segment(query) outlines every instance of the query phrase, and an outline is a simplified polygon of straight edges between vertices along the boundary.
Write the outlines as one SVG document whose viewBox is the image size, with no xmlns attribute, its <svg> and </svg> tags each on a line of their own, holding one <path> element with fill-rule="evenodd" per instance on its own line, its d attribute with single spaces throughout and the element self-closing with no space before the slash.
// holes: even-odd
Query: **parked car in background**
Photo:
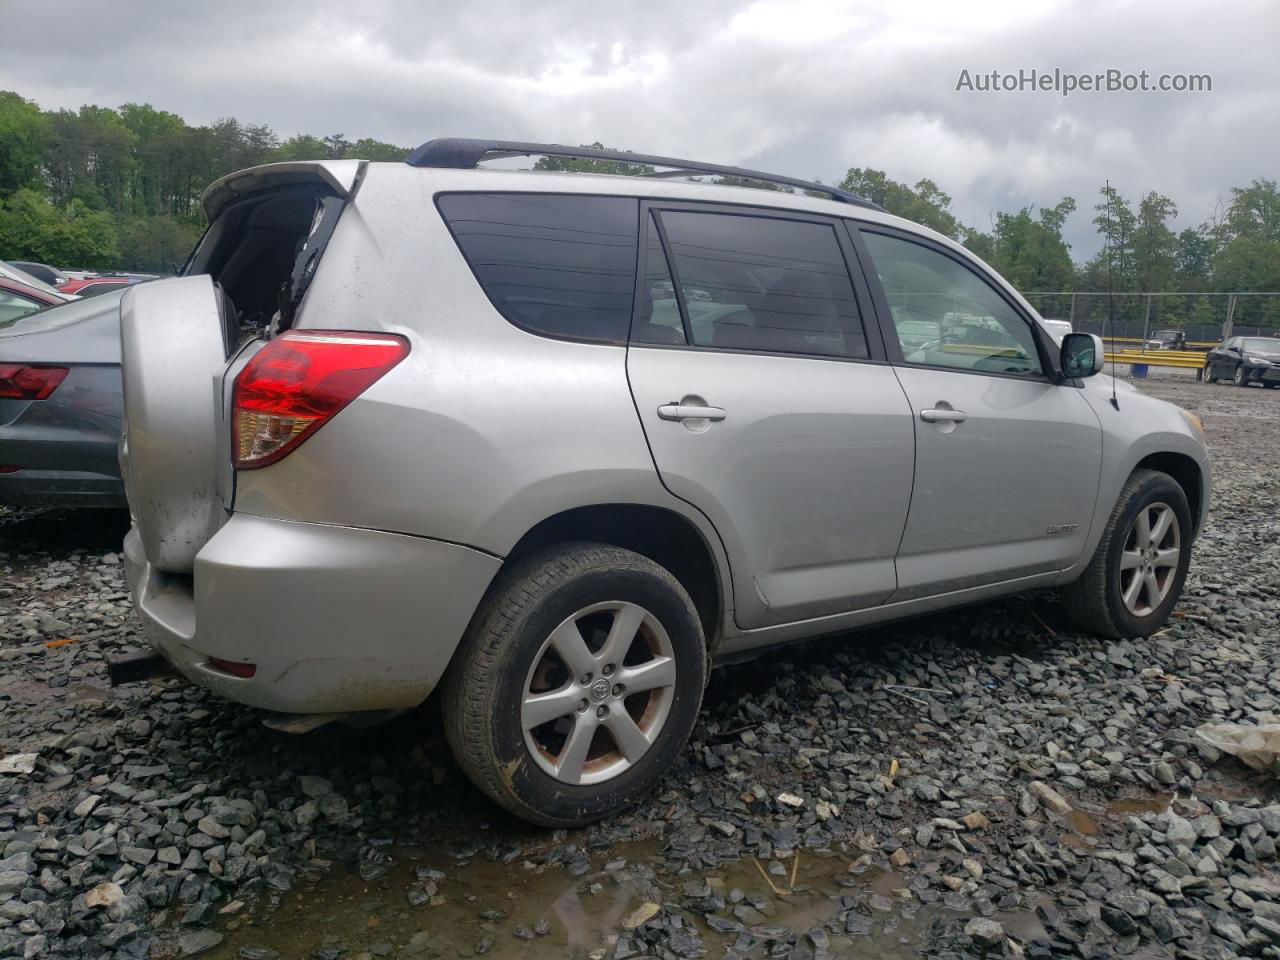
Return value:
<svg viewBox="0 0 1280 960">
<path fill-rule="evenodd" d="M 1208 352 L 1203 370 L 1203 382 L 1211 384 L 1220 379 L 1230 379 L 1238 386 L 1245 386 L 1255 382 L 1269 388 L 1280 386 L 1280 341 L 1266 337 L 1242 337 L 1229 338 Z"/>
<path fill-rule="evenodd" d="M 117 454 L 122 418 L 122 390 L 119 360 L 119 305 L 123 289 L 97 297 L 64 302 L 0 325 L 0 504 L 11 506 L 120 507 L 125 505 Z"/>
<path fill-rule="evenodd" d="M 66 274 L 56 268 L 41 263 L 21 261 L 11 261 L 12 265 L 52 286 L 59 287 L 70 279 Z"/>
<path fill-rule="evenodd" d="M 1186 337 L 1184 331 L 1176 329 L 1155 330 L 1144 343 L 1145 349 L 1170 350 L 1186 350 Z"/>
<path fill-rule="evenodd" d="M 412 708 L 440 686 L 447 738 L 468 777 L 505 809 L 540 825 L 578 826 L 625 808 L 658 782 L 693 730 L 711 662 L 762 654 L 769 646 L 1052 586 L 1078 626 L 1104 637 L 1146 637 L 1161 628 L 1177 603 L 1211 490 L 1210 461 L 1197 417 L 1136 390 L 1113 407 L 1098 336 L 1071 333 L 1057 345 L 1016 290 L 956 242 L 835 187 L 670 158 L 497 141 L 447 140 L 424 143 L 402 163 L 331 161 L 263 166 L 217 180 L 202 199 L 210 227 L 179 278 L 133 286 L 121 301 L 121 335 L 127 420 L 120 453 L 134 524 L 123 549 L 133 599 L 153 654 L 112 668 L 120 680 L 171 667 L 217 693 L 309 728 L 344 714 Z M 486 155 L 575 155 L 768 181 L 824 195 L 585 173 L 477 169 Z M 935 338 L 905 349 L 898 323 L 927 326 Z M 243 318 L 272 317 L 265 336 L 240 343 Z"/>
<path fill-rule="evenodd" d="M 0 328 L 7 326 L 21 317 L 41 309 L 67 302 L 66 298 L 47 292 L 43 289 L 0 275 Z M 0 364 L 4 359 L 3 353 L 0 353 Z"/>
<path fill-rule="evenodd" d="M 67 300 L 73 299 L 74 295 L 58 288 L 5 261 L 0 261 L 0 277 L 4 277 L 38 289 L 45 293 Z"/>
<path fill-rule="evenodd" d="M 1056 342 L 1061 343 L 1064 336 L 1073 332 L 1072 324 L 1068 321 L 1056 319 L 1042 318 L 1042 322 L 1053 337 Z"/>
<path fill-rule="evenodd" d="M 134 281 L 130 277 L 121 275 L 100 275 L 77 279 L 69 279 L 60 289 L 68 293 L 73 293 L 83 297 L 91 297 L 112 291 L 127 289 Z"/>
</svg>

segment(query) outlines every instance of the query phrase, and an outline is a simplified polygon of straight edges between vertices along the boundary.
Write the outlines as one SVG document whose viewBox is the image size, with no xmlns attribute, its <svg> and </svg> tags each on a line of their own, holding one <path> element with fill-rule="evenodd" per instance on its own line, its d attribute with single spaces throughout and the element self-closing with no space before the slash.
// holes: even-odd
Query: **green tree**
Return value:
<svg viewBox="0 0 1280 960">
<path fill-rule="evenodd" d="M 309 161 L 331 159 L 329 144 L 324 140 L 313 136 L 300 134 L 286 140 L 273 150 L 268 157 L 268 162 L 295 161 Z"/>
<path fill-rule="evenodd" d="M 1133 290 L 1136 279 L 1134 245 L 1134 234 L 1136 227 L 1136 218 L 1128 202 L 1113 187 L 1105 186 L 1099 190 L 1103 200 L 1093 208 L 1098 212 L 1093 221 L 1103 239 L 1103 247 L 1086 266 L 1084 273 L 1089 285 L 1095 289 Z"/>
<path fill-rule="evenodd" d="M 23 188 L 11 195 L 0 209 L 0 259 L 23 259 L 62 265 L 92 268 L 108 268 L 114 266 L 119 255 L 114 220 L 108 212 L 90 210 L 81 200 L 75 199 L 62 206 L 55 206 L 43 195 L 29 188 Z"/>
<path fill-rule="evenodd" d="M 1016 287 L 1022 290 L 1041 291 L 1064 291 L 1072 288 L 1075 273 L 1067 244 L 1062 239 L 1061 232 L 1066 219 L 1076 206 L 1074 198 L 1064 198 L 1054 207 L 1042 208 L 1036 216 L 1032 207 L 1025 207 L 1016 214 L 997 213 L 993 237 L 986 259 Z"/>
<path fill-rule="evenodd" d="M 654 173 L 652 166 L 621 161 L 570 157 L 542 156 L 534 163 L 534 170 L 559 171 L 620 175 L 642 175 Z M 612 150 L 617 148 L 608 148 L 599 142 L 582 145 L 586 149 Z"/>
<path fill-rule="evenodd" d="M 378 162 L 402 162 L 409 153 L 409 149 L 369 138 L 363 138 L 349 145 L 343 155 L 344 157 Z"/>
<path fill-rule="evenodd" d="M 40 185 L 40 172 L 48 134 L 48 124 L 37 105 L 10 91 L 0 91 L 0 198 L 22 188 Z"/>
<path fill-rule="evenodd" d="M 956 239 L 963 235 L 964 228 L 950 211 L 951 198 L 930 179 L 921 179 L 912 187 L 889 179 L 885 172 L 870 168 L 851 168 L 839 186 L 872 201 L 885 208 L 888 212 L 931 228 L 949 238 Z"/>
<path fill-rule="evenodd" d="M 1132 242 L 1135 281 L 1140 289 L 1146 291 L 1160 291 L 1172 289 L 1177 271 L 1179 244 L 1178 239 L 1167 224 L 1177 216 L 1177 208 L 1172 200 L 1154 192 L 1149 192 L 1139 200 Z"/>
<path fill-rule="evenodd" d="M 200 225 L 188 219 L 168 216 L 141 216 L 122 220 L 119 230 L 119 260 L 113 265 L 118 269 L 166 273 L 172 272 L 186 260 L 202 232 Z"/>
<path fill-rule="evenodd" d="M 1211 236 L 1205 228 L 1195 229 L 1187 228 L 1178 233 L 1175 259 L 1176 285 L 1179 289 L 1193 291 L 1206 291 L 1211 289 L 1212 280 L 1211 263 L 1214 251 L 1214 245 Z"/>
</svg>

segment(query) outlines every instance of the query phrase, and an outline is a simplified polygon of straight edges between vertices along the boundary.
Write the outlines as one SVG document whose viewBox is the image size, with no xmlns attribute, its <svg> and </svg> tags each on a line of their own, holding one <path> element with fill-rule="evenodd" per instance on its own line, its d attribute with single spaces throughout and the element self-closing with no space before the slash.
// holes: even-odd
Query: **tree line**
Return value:
<svg viewBox="0 0 1280 960">
<path fill-rule="evenodd" d="M 14 92 L 0 91 L 0 260 L 30 260 L 68 267 L 168 272 L 184 260 L 205 226 L 198 199 L 207 184 L 236 169 L 277 161 L 353 157 L 372 160 L 402 160 L 409 150 L 373 139 L 350 141 L 339 134 L 321 138 L 303 134 L 283 139 L 269 128 L 225 118 L 207 126 L 190 126 L 178 115 L 143 104 L 128 103 L 116 109 L 85 105 L 78 110 L 44 110 Z"/>
<path fill-rule="evenodd" d="M 1217 292 L 1280 292 L 1280 196 L 1276 181 L 1258 177 L 1245 187 L 1231 187 L 1228 199 L 1197 227 L 1174 231 L 1171 225 L 1179 213 L 1175 201 L 1153 191 L 1128 200 L 1113 185 L 1100 187 L 1092 221 L 1103 244 L 1092 258 L 1075 263 L 1062 234 L 1067 217 L 1078 209 L 1076 199 L 1064 196 L 1054 205 L 994 213 L 988 230 L 962 224 L 950 211 L 951 198 L 929 178 L 912 186 L 892 181 L 881 171 L 854 167 L 840 185 L 882 205 L 891 212 L 922 223 L 959 242 L 992 265 L 1020 291 L 1097 291 L 1187 292 L 1188 297 L 1159 300 L 1160 324 L 1221 323 L 1224 305 L 1189 295 Z M 1234 320 L 1238 324 L 1280 327 L 1280 297 L 1239 299 Z M 1099 300 L 1092 305 L 1100 311 L 1104 304 Z"/>
<path fill-rule="evenodd" d="M 342 135 L 281 137 L 268 127 L 225 118 L 206 126 L 191 126 L 176 114 L 129 102 L 117 109 L 85 105 L 78 110 L 44 110 L 16 93 L 0 91 L 0 259 L 35 260 L 61 266 L 167 272 L 185 258 L 204 226 L 198 198 L 209 182 L 237 169 L 272 161 L 350 158 L 397 161 L 403 159 L 409 149 L 372 139 L 348 140 Z M 1079 208 L 1076 199 L 1064 196 L 1054 204 L 994 213 L 986 228 L 962 223 L 951 210 L 952 198 L 931 178 L 908 186 L 872 168 L 852 168 L 839 185 L 897 214 L 925 225 L 967 246 L 1023 291 L 1160 291 L 1213 292 L 1280 291 L 1280 193 L 1275 180 L 1260 178 L 1229 191 L 1229 198 L 1197 227 L 1175 231 L 1176 202 L 1153 191 L 1130 199 L 1114 187 L 1102 187 L 1093 206 L 1093 223 L 1105 242 L 1096 255 L 1077 263 L 1063 237 L 1064 223 Z M 1189 295 L 1185 303 L 1162 301 L 1163 322 L 1221 322 L 1221 310 Z M 549 157 L 538 161 L 539 168 L 634 174 L 649 170 L 641 164 Z M 1280 326 L 1280 298 L 1241 300 L 1236 322 Z"/>
</svg>

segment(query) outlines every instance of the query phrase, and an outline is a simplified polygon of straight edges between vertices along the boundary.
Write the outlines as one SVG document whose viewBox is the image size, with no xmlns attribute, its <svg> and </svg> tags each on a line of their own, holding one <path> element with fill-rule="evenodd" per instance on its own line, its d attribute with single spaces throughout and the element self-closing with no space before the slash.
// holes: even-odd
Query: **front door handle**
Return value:
<svg viewBox="0 0 1280 960">
<path fill-rule="evenodd" d="M 661 404 L 657 409 L 657 413 L 660 419 L 671 421 L 680 421 L 698 419 L 713 421 L 723 421 L 726 417 L 726 411 L 720 407 L 675 403 Z"/>
<path fill-rule="evenodd" d="M 959 423 L 966 421 L 966 415 L 963 411 L 945 408 L 930 408 L 919 411 L 921 420 L 931 423 L 946 422 Z"/>
</svg>

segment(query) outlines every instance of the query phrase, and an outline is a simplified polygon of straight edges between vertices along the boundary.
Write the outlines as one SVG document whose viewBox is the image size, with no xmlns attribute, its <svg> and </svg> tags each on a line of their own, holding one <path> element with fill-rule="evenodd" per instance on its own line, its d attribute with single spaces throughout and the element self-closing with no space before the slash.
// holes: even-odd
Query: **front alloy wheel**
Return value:
<svg viewBox="0 0 1280 960">
<path fill-rule="evenodd" d="M 1131 526 L 1121 553 L 1119 568 L 1119 589 L 1126 609 L 1135 617 L 1146 617 L 1160 607 L 1173 586 L 1181 557 L 1181 539 L 1179 522 L 1172 508 L 1162 501 L 1141 508 Z"/>
<path fill-rule="evenodd" d="M 1128 477 L 1091 559 L 1077 580 L 1059 590 L 1067 613 L 1078 626 L 1091 633 L 1116 639 L 1150 635 L 1165 624 L 1181 594 L 1190 560 L 1194 523 L 1186 492 L 1169 474 L 1141 468 Z"/>
<path fill-rule="evenodd" d="M 1236 366 L 1233 378 L 1235 385 L 1241 387 L 1247 386 L 1248 374 L 1243 364 Z"/>
</svg>

